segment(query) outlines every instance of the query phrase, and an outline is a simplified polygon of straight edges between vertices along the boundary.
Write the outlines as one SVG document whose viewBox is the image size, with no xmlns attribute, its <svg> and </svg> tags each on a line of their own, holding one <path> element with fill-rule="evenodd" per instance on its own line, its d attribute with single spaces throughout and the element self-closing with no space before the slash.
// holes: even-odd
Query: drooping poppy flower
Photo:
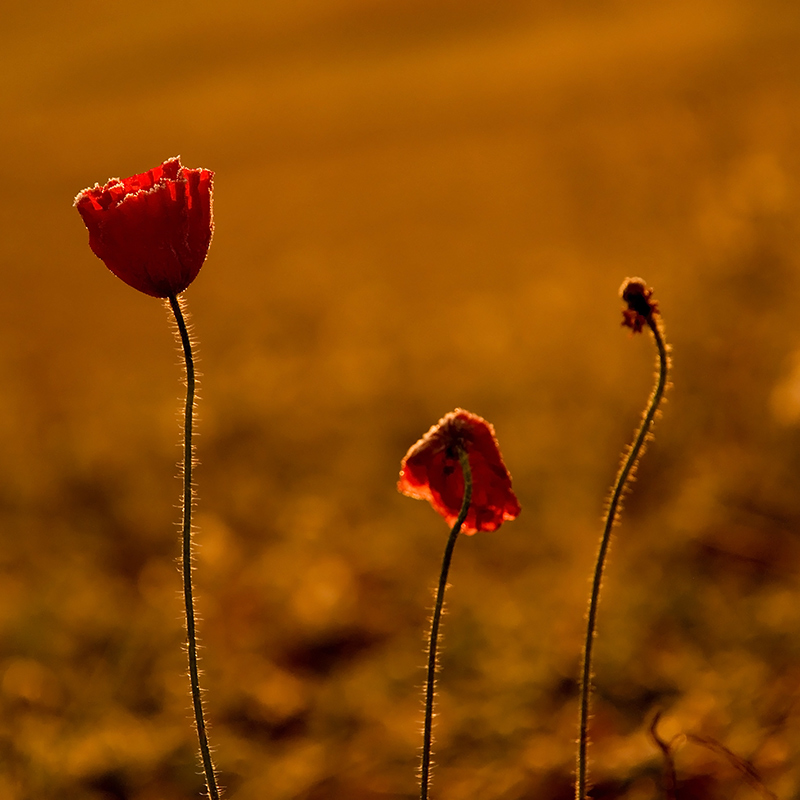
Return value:
<svg viewBox="0 0 800 800">
<path fill-rule="evenodd" d="M 166 161 L 160 166 L 126 179 L 113 178 L 103 186 L 97 184 L 80 192 L 75 199 L 75 204 L 89 232 L 89 243 L 92 250 L 116 276 L 132 287 L 148 295 L 164 298 L 184 291 L 198 274 L 206 257 L 213 231 L 212 198 L 213 171 L 183 168 L 177 156 Z"/>
<path fill-rule="evenodd" d="M 503 462 L 493 426 L 481 417 L 460 408 L 446 415 L 423 436 L 408 452 L 402 462 L 398 490 L 408 496 L 429 501 L 435 510 L 444 517 L 448 525 L 453 526 L 458 518 L 464 495 L 464 479 L 458 451 L 464 450 L 467 454 L 472 476 L 472 500 L 461 532 L 471 535 L 479 531 L 494 531 L 505 521 L 516 519 L 520 511 L 520 505 L 511 487 L 511 477 Z"/>
<path fill-rule="evenodd" d="M 640 278 L 626 278 L 620 289 L 620 296 L 628 307 L 622 311 L 623 317 L 622 325 L 631 328 L 634 333 L 643 331 L 644 327 L 652 322 L 658 313 L 658 302 L 652 299 L 653 290 L 648 288 L 644 280 Z"/>
</svg>

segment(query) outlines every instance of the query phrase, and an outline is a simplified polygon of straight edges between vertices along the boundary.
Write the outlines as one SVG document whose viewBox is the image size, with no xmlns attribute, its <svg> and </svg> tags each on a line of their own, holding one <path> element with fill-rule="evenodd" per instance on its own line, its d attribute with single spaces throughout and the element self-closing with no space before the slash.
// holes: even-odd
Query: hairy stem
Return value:
<svg viewBox="0 0 800 800">
<path fill-rule="evenodd" d="M 430 781 L 432 730 L 438 638 L 441 616 L 451 559 L 457 539 L 468 512 L 472 495 L 472 476 L 467 453 L 463 448 L 458 451 L 464 479 L 464 496 L 459 514 L 449 536 L 444 553 L 433 613 L 429 641 L 422 757 L 421 770 L 421 800 L 427 800 Z"/>
<path fill-rule="evenodd" d="M 592 659 L 598 607 L 603 573 L 613 528 L 618 519 L 620 503 L 625 487 L 645 444 L 667 384 L 669 361 L 667 350 L 657 317 L 651 316 L 647 322 L 653 334 L 658 352 L 658 372 L 657 381 L 640 425 L 620 469 L 613 487 L 605 519 L 592 582 L 584 644 L 581 678 L 579 737 L 577 765 L 576 800 L 586 800 L 588 787 L 587 764 L 588 730 L 592 672 Z"/>
<path fill-rule="evenodd" d="M 196 382 L 191 340 L 186 325 L 182 304 L 174 295 L 169 295 L 168 301 L 175 318 L 183 351 L 186 374 L 186 396 L 184 418 L 183 494 L 182 503 L 182 567 L 187 636 L 187 646 L 191 694 L 202 764 L 205 776 L 209 799 L 219 800 L 220 794 L 217 784 L 208 740 L 199 679 L 195 612 L 194 608 L 192 574 L 192 514 L 194 497 L 192 477 L 193 461 L 193 418 Z"/>
</svg>

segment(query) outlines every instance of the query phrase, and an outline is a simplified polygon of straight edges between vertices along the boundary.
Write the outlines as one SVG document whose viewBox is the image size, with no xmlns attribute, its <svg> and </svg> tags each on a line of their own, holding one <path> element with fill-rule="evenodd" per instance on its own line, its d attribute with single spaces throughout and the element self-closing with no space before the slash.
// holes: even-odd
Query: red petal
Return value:
<svg viewBox="0 0 800 800">
<path fill-rule="evenodd" d="M 492 426 L 482 418 L 461 409 L 457 409 L 444 417 L 434 426 L 409 450 L 402 462 L 398 491 L 415 498 L 428 500 L 436 511 L 443 516 L 449 526 L 454 525 L 459 515 L 464 495 L 464 478 L 458 454 L 460 448 L 466 450 L 472 474 L 472 499 L 462 530 L 466 534 L 496 530 L 503 522 L 516 518 L 521 509 L 511 487 L 511 478 L 504 464 Z"/>
<path fill-rule="evenodd" d="M 96 185 L 81 192 L 76 199 L 75 204 L 89 232 L 91 249 L 113 273 L 131 286 L 151 296 L 162 297 L 179 294 L 195 279 L 205 259 L 213 232 L 212 197 L 213 172 L 203 169 L 189 169 L 182 167 L 178 158 L 173 158 L 147 172 L 124 179 L 112 179 L 103 187 Z"/>
</svg>

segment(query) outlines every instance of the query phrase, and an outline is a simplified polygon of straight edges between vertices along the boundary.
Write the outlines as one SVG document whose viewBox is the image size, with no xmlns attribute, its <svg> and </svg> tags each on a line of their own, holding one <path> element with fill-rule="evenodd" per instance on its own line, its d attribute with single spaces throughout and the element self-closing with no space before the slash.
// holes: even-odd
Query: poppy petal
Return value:
<svg viewBox="0 0 800 800">
<path fill-rule="evenodd" d="M 97 184 L 80 192 L 74 202 L 89 232 L 90 248 L 116 276 L 135 289 L 154 297 L 166 297 L 183 292 L 197 276 L 205 260 L 213 232 L 212 192 L 213 174 L 210 170 L 184 168 L 178 158 L 173 158 L 144 173 L 123 179 L 113 178 L 103 186 Z"/>
<path fill-rule="evenodd" d="M 503 462 L 493 427 L 483 418 L 462 409 L 457 409 L 445 416 L 411 447 L 402 462 L 398 490 L 407 496 L 428 501 L 450 526 L 454 525 L 460 513 L 464 495 L 464 478 L 459 456 L 460 451 L 466 451 L 472 475 L 472 498 L 461 532 L 471 535 L 479 531 L 494 531 L 504 522 L 515 519 L 520 512 L 520 505 L 511 487 L 511 477 Z"/>
</svg>

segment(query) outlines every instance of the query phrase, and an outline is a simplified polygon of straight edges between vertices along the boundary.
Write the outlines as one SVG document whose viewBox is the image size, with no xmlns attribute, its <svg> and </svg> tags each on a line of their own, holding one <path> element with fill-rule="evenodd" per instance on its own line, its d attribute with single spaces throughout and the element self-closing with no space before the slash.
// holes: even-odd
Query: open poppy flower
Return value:
<svg viewBox="0 0 800 800">
<path fill-rule="evenodd" d="M 408 452 L 402 462 L 398 490 L 407 496 L 428 501 L 450 526 L 454 525 L 459 515 L 464 497 L 464 478 L 459 455 L 460 450 L 466 451 L 472 475 L 472 500 L 461 532 L 471 535 L 479 531 L 494 531 L 505 521 L 516 519 L 520 511 L 520 505 L 511 487 L 511 477 L 503 462 L 493 427 L 483 418 L 462 409 L 457 409 L 446 415 L 423 436 Z"/>
<path fill-rule="evenodd" d="M 151 296 L 166 298 L 184 291 L 198 274 L 206 257 L 213 231 L 212 200 L 213 173 L 209 170 L 184 168 L 177 157 L 166 161 L 160 166 L 126 179 L 113 178 L 102 187 L 98 184 L 79 193 L 75 199 L 75 204 L 89 232 L 89 243 L 92 250 L 116 276 L 132 287 Z"/>
</svg>

